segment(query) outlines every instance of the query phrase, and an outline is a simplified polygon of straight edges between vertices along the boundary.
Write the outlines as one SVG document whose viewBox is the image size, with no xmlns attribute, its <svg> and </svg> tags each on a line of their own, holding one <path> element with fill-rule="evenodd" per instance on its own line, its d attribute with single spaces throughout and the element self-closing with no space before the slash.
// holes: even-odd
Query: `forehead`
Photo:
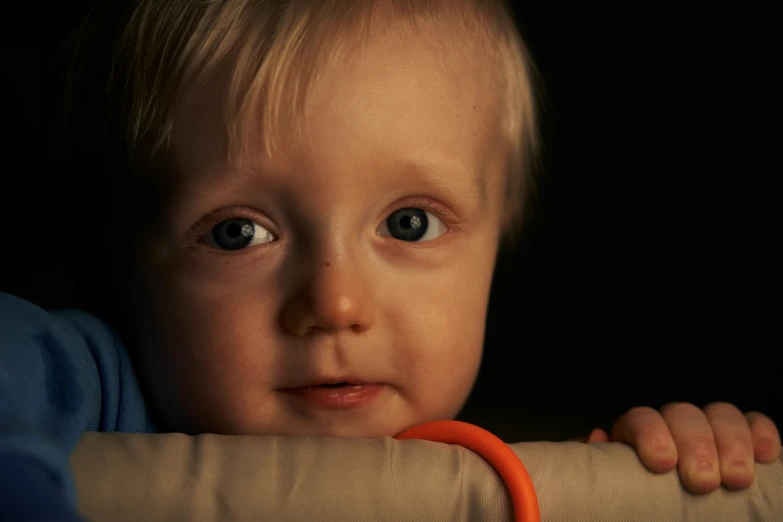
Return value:
<svg viewBox="0 0 783 522">
<path fill-rule="evenodd" d="M 305 84 L 293 82 L 285 97 L 273 101 L 260 97 L 248 112 L 233 120 L 226 116 L 226 98 L 229 94 L 230 74 L 215 75 L 199 89 L 194 89 L 175 120 L 177 138 L 174 154 L 178 172 L 186 173 L 187 183 L 195 182 L 227 167 L 242 171 L 273 162 L 279 170 L 288 170 L 287 160 L 302 160 L 302 150 L 317 151 L 319 164 L 341 163 L 348 157 L 372 163 L 393 160 L 414 165 L 448 164 L 452 167 L 443 171 L 478 173 L 486 155 L 496 148 L 499 141 L 499 119 L 503 96 L 496 57 L 483 38 L 455 18 L 447 16 L 420 22 L 416 28 L 381 13 L 367 26 L 365 38 L 351 40 L 342 51 L 323 63 L 311 64 L 316 69 L 301 106 L 296 104 L 298 91 Z M 227 129 L 227 121 L 240 130 L 233 141 Z M 271 135 L 275 144 L 274 150 L 264 149 Z M 270 120 L 262 116 L 272 110 L 279 116 Z"/>
<path fill-rule="evenodd" d="M 395 140 L 390 146 L 398 153 L 423 145 L 438 147 L 445 153 L 454 153 L 453 147 L 463 147 L 468 143 L 478 147 L 497 126 L 498 92 L 490 71 L 468 58 L 473 58 L 455 47 L 447 34 L 440 35 L 441 39 L 428 42 L 421 38 L 407 38 L 401 33 L 386 33 L 372 40 L 366 49 L 355 55 L 342 67 L 331 68 L 324 73 L 309 99 L 304 127 L 345 119 L 345 115 L 355 115 L 350 119 L 353 125 L 335 129 L 348 131 L 346 139 L 371 136 L 378 141 Z"/>
</svg>

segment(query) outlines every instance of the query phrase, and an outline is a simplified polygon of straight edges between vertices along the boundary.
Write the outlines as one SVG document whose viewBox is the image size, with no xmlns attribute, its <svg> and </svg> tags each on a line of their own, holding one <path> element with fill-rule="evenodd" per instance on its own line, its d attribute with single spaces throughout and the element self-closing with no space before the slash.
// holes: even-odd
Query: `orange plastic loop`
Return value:
<svg viewBox="0 0 783 522">
<path fill-rule="evenodd" d="M 514 520 L 518 522 L 540 522 L 540 510 L 534 485 L 524 465 L 508 445 L 490 432 L 479 427 L 465 422 L 447 420 L 430 422 L 409 428 L 396 436 L 396 440 L 416 439 L 460 445 L 480 455 L 496 470 L 504 482 L 511 498 Z"/>
</svg>

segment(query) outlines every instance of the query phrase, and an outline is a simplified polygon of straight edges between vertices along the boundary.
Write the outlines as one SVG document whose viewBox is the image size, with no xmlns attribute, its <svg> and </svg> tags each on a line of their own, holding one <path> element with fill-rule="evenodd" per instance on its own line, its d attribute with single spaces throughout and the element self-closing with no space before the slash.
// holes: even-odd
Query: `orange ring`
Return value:
<svg viewBox="0 0 783 522">
<path fill-rule="evenodd" d="M 477 453 L 493 466 L 504 482 L 511 498 L 514 520 L 518 522 L 540 522 L 540 512 L 537 496 L 531 479 L 524 465 L 508 445 L 490 432 L 472 424 L 459 421 L 444 420 L 425 423 L 405 430 L 396 436 L 396 440 L 416 439 L 460 445 Z"/>
</svg>

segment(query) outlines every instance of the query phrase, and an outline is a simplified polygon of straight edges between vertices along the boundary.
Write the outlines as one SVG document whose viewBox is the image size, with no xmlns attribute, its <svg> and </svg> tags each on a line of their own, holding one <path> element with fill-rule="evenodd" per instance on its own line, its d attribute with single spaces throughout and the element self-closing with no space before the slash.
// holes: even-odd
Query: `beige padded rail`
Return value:
<svg viewBox="0 0 783 522">
<path fill-rule="evenodd" d="M 423 441 L 397 441 L 391 438 L 371 440 L 324 438 L 249 437 L 205 435 L 192 437 L 180 434 L 153 435 L 90 433 L 84 435 L 71 460 L 80 494 L 80 510 L 92 522 L 155 522 L 362 521 L 492 522 L 511 521 L 509 501 L 499 477 L 481 457 L 461 447 Z M 783 522 L 783 461 L 757 466 L 755 483 L 749 488 L 735 493 L 722 489 L 706 495 L 694 496 L 683 490 L 676 472 L 657 475 L 644 470 L 633 449 L 622 444 L 565 443 L 521 443 L 510 445 L 529 470 L 538 494 L 543 522 L 779 522 Z"/>
</svg>

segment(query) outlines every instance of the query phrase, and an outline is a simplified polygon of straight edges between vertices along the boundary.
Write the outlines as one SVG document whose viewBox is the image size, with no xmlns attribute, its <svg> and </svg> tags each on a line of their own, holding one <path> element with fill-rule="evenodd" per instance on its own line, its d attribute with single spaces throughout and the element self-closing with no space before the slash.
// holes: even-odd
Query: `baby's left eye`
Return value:
<svg viewBox="0 0 783 522">
<path fill-rule="evenodd" d="M 204 240 L 209 246 L 223 250 L 238 250 L 262 243 L 268 243 L 275 240 L 275 236 L 262 226 L 247 218 L 233 218 L 222 221 L 214 226 L 209 233 L 205 234 Z"/>
<path fill-rule="evenodd" d="M 401 241 L 414 242 L 431 241 L 438 238 L 447 232 L 447 227 L 439 218 L 430 213 L 418 208 L 402 208 L 391 213 L 387 219 L 382 223 L 378 230 L 379 235 L 387 237 L 393 237 Z"/>
</svg>

